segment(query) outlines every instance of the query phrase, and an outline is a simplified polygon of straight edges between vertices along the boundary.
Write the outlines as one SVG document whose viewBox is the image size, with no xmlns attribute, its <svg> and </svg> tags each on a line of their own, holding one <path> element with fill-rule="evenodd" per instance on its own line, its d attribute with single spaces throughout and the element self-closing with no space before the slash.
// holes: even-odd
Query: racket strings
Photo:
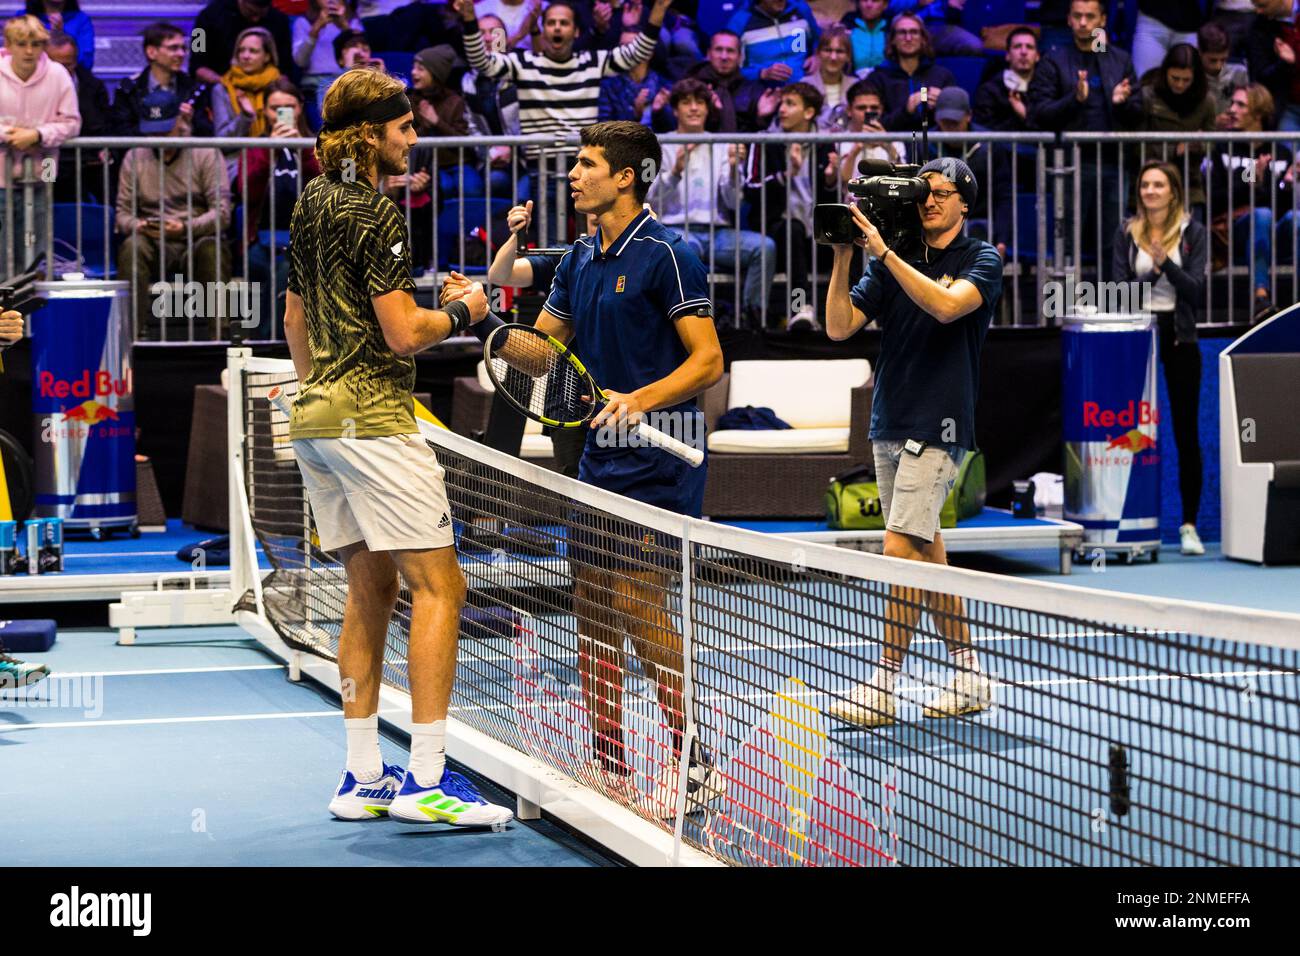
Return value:
<svg viewBox="0 0 1300 956">
<path fill-rule="evenodd" d="M 524 330 L 512 330 L 496 348 L 490 360 L 494 380 L 510 399 L 536 416 L 562 422 L 582 421 L 589 415 L 593 402 L 586 380 L 547 339 Z"/>
</svg>

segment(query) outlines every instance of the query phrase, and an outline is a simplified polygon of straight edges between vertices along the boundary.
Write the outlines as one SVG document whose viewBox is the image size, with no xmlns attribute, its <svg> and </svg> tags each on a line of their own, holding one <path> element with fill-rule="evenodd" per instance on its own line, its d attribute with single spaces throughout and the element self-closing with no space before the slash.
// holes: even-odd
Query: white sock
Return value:
<svg viewBox="0 0 1300 956">
<path fill-rule="evenodd" d="M 894 690 L 896 679 L 901 668 L 901 662 L 894 663 L 883 657 L 880 665 L 876 668 L 871 682 L 873 686 L 878 687 L 887 694 L 892 694 Z"/>
<path fill-rule="evenodd" d="M 425 788 L 435 786 L 440 782 L 445 765 L 445 748 L 446 720 L 420 724 L 413 723 L 411 727 L 411 756 L 409 770 L 418 785 Z"/>
<path fill-rule="evenodd" d="M 979 673 L 980 669 L 978 657 L 972 645 L 965 645 L 951 652 L 952 661 L 955 668 L 960 672 Z"/>
<path fill-rule="evenodd" d="M 377 714 L 362 718 L 344 718 L 347 744 L 346 769 L 351 772 L 359 782 L 372 782 L 379 779 L 383 771 L 383 765 L 378 738 L 378 719 Z"/>
</svg>

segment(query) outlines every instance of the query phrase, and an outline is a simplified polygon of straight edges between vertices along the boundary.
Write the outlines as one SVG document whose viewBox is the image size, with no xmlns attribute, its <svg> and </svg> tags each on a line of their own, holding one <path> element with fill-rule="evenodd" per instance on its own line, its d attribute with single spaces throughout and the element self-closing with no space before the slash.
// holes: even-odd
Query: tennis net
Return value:
<svg viewBox="0 0 1300 956">
<path fill-rule="evenodd" d="M 444 470 L 467 589 L 451 718 L 585 799 L 609 804 L 672 849 L 666 858 L 747 866 L 1034 865 L 1294 865 L 1300 862 L 1300 616 L 1148 599 L 900 561 L 688 519 L 611 495 L 422 423 L 422 431 Z M 232 440 L 239 514 L 275 569 L 245 597 L 246 618 L 265 621 L 284 644 L 327 661 L 335 656 L 347 588 L 342 568 L 314 544 L 311 520 L 282 414 L 265 399 L 271 386 L 296 387 L 290 363 L 232 359 Z M 913 616 L 914 636 L 895 688 L 894 722 L 865 729 L 832 716 L 875 669 L 885 644 Z M 988 709 L 959 716 L 927 716 L 954 677 L 970 676 L 949 653 L 968 642 L 991 691 Z M 404 589 L 389 629 L 383 678 L 394 694 L 406 690 L 410 605 Z M 621 760 L 631 776 L 609 772 Z"/>
</svg>

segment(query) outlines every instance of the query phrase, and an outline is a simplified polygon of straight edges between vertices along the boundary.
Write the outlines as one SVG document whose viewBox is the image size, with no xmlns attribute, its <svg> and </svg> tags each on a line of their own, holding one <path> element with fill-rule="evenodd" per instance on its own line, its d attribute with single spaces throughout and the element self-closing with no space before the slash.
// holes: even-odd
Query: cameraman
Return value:
<svg viewBox="0 0 1300 956">
<path fill-rule="evenodd" d="M 876 368 L 870 431 L 882 512 L 886 520 L 885 555 L 946 565 L 946 555 L 939 529 L 940 512 L 967 449 L 975 448 L 974 410 L 978 388 L 980 350 L 1002 290 L 1002 261 L 992 245 L 963 235 L 964 220 L 977 201 L 976 177 L 964 162 L 951 156 L 926 163 L 919 172 L 931 191 L 918 205 L 923 239 L 909 249 L 892 250 L 856 204 L 849 207 L 861 235 L 852 245 L 836 244 L 826 303 L 826 327 L 830 338 L 843 341 L 871 320 L 883 331 Z M 955 673 L 945 690 L 923 708 L 928 718 L 984 711 L 991 703 L 990 682 L 981 672 L 963 615 L 963 604 L 957 596 L 893 586 L 887 612 L 883 655 L 872 677 L 830 708 L 834 716 L 867 727 L 891 723 L 894 718 L 894 686 L 924 603 L 947 645 Z M 867 249 L 873 258 L 861 280 L 850 291 L 847 274 L 855 245 Z"/>
</svg>

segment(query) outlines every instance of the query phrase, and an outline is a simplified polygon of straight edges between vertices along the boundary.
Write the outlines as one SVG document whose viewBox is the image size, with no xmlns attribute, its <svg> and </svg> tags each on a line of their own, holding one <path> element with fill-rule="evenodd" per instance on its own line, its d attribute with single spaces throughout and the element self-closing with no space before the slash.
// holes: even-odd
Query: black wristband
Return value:
<svg viewBox="0 0 1300 956">
<path fill-rule="evenodd" d="M 893 252 L 892 248 L 886 247 L 885 251 L 880 255 L 879 260 L 883 266 L 885 264 L 885 260 L 889 254 Z"/>
<path fill-rule="evenodd" d="M 471 326 L 471 315 L 469 307 L 462 301 L 458 300 L 449 303 L 442 309 L 453 319 L 449 337 L 458 336 Z"/>
</svg>

